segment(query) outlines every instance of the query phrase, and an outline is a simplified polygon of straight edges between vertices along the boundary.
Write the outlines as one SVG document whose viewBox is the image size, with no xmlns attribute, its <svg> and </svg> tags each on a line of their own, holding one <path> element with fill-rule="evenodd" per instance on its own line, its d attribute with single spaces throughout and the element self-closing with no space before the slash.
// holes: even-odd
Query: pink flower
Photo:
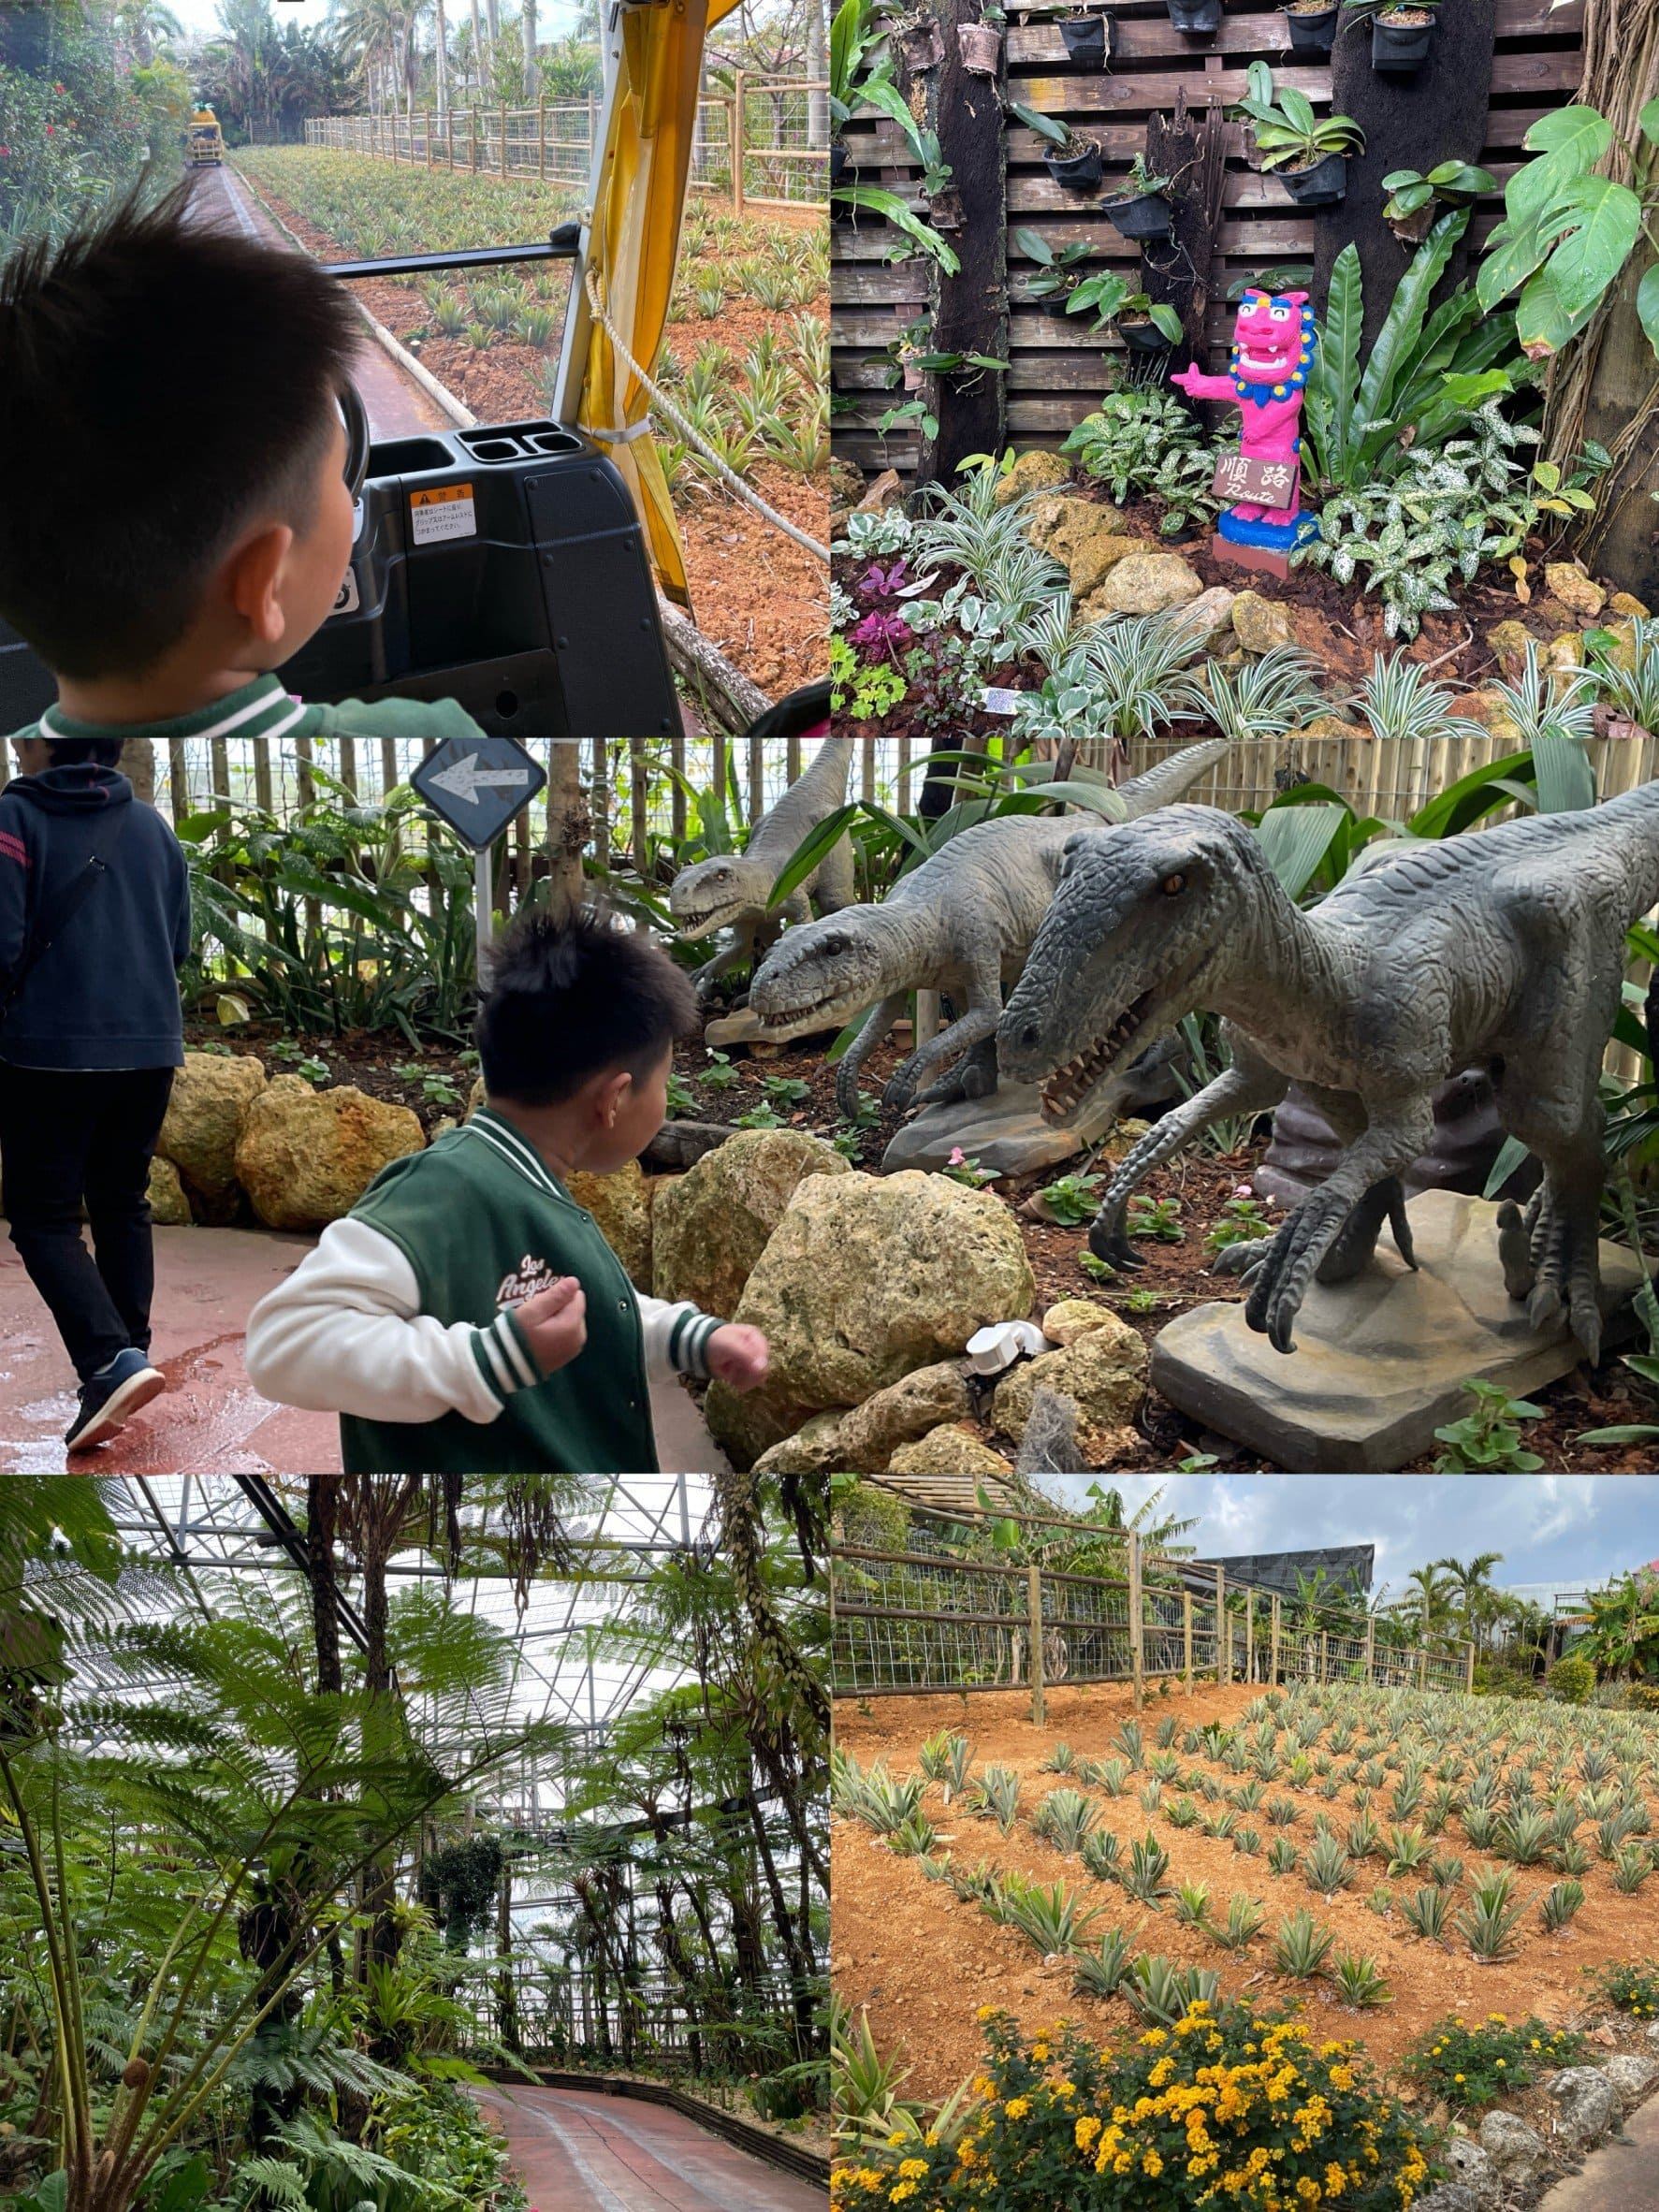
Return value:
<svg viewBox="0 0 1659 2212">
<path fill-rule="evenodd" d="M 1235 1198 L 1247 1198 L 1253 1195 L 1250 1183 L 1244 1182 L 1235 1186 L 1233 1194 Z"/>
<path fill-rule="evenodd" d="M 948 1162 L 949 1166 L 960 1166 L 966 1164 L 966 1156 L 962 1148 L 958 1146 L 952 1151 Z"/>
<path fill-rule="evenodd" d="M 45 127 L 45 135 L 50 136 L 54 135 L 54 126 L 49 124 Z"/>
</svg>

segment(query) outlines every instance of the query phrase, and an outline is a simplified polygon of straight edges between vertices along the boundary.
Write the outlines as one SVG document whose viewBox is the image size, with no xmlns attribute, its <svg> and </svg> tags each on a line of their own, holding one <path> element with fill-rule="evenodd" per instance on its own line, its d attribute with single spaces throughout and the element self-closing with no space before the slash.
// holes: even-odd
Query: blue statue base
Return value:
<svg viewBox="0 0 1659 2212">
<path fill-rule="evenodd" d="M 1287 555 L 1309 538 L 1320 535 L 1318 517 L 1306 509 L 1298 511 L 1288 524 L 1271 524 L 1263 520 L 1241 520 L 1232 509 L 1221 512 L 1216 524 L 1216 535 L 1230 544 Z"/>
</svg>

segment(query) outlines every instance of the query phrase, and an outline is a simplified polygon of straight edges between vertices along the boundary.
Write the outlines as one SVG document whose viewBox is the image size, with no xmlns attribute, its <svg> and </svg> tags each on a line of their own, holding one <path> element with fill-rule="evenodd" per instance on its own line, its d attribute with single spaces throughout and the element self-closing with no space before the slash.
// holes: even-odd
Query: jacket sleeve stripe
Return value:
<svg viewBox="0 0 1659 2212">
<path fill-rule="evenodd" d="M 497 1317 L 494 1332 L 511 1361 L 519 1386 L 531 1388 L 543 1379 L 521 1330 L 510 1309 L 504 1309 Z"/>
<path fill-rule="evenodd" d="M 497 1401 L 504 1406 L 510 1389 L 502 1380 L 497 1369 L 497 1356 L 491 1342 L 489 1331 L 481 1328 L 473 1330 L 472 1346 L 474 1360 L 486 1386 Z"/>
</svg>

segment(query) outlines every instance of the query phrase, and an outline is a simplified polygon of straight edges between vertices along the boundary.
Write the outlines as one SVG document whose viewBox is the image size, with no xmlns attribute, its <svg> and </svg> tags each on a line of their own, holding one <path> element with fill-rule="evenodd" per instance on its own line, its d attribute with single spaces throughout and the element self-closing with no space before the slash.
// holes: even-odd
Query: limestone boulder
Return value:
<svg viewBox="0 0 1659 2212">
<path fill-rule="evenodd" d="M 1584 665 L 1584 645 L 1581 633 L 1575 630 L 1563 632 L 1550 639 L 1542 656 L 1543 665 L 1547 671 L 1570 676 Z"/>
<path fill-rule="evenodd" d="M 1373 734 L 1367 724 L 1349 720 L 1337 713 L 1316 715 L 1296 733 L 1298 739 L 1314 742 L 1363 743 L 1371 740 Z"/>
<path fill-rule="evenodd" d="M 943 1424 L 966 1419 L 971 1407 L 967 1378 L 959 1362 L 942 1361 L 916 1370 L 851 1411 L 841 1423 L 837 1445 L 837 1465 L 843 1471 L 870 1474 L 884 1469 L 897 1448 Z"/>
<path fill-rule="evenodd" d="M 158 1154 L 151 1160 L 148 1193 L 152 1222 L 160 1227 L 189 1226 L 193 1219 L 188 1198 L 182 1187 L 175 1164 Z"/>
<path fill-rule="evenodd" d="M 1092 622 L 1116 616 L 1151 616 L 1171 612 L 1200 598 L 1204 586 L 1197 572 L 1178 554 L 1167 551 L 1139 551 L 1117 561 L 1078 609 L 1079 621 Z"/>
<path fill-rule="evenodd" d="M 1485 2212 L 1495 2212 L 1504 2197 L 1504 2184 L 1489 2154 L 1481 2146 L 1465 2136 L 1452 2136 L 1443 2147 L 1439 2155 L 1447 2168 L 1449 2181 L 1468 2192 L 1472 2201 Z"/>
<path fill-rule="evenodd" d="M 236 1145 L 251 1103 L 268 1088 L 266 1073 L 258 1059 L 247 1055 L 226 1055 L 187 1050 L 175 1078 L 157 1148 L 160 1155 L 173 1164 L 184 1187 L 211 1204 L 230 1196 L 236 1184 Z"/>
<path fill-rule="evenodd" d="M 1507 703 L 1495 689 L 1477 689 L 1458 696 L 1448 711 L 1455 717 L 1473 720 L 1495 736 L 1518 745 L 1524 742 L 1523 735 Z"/>
<path fill-rule="evenodd" d="M 486 1094 L 483 1077 L 475 1078 L 471 1087 L 462 1117 L 463 1121 L 470 1121 L 474 1113 L 486 1103 Z"/>
<path fill-rule="evenodd" d="M 730 1317 L 763 1329 L 771 1346 L 771 1371 L 760 1390 L 739 1399 L 716 1383 L 705 1408 L 716 1437 L 746 1463 L 802 1426 L 811 1414 L 837 1406 L 860 1405 L 916 1370 L 959 1354 L 979 1327 L 1028 1315 L 1036 1288 L 1019 1229 L 998 1200 L 941 1175 L 910 1171 L 878 1177 L 848 1171 L 807 1174 L 796 1186 Z"/>
<path fill-rule="evenodd" d="M 567 1186 L 573 1199 L 592 1215 L 635 1287 L 649 1293 L 652 1283 L 652 1217 L 647 1179 L 638 1161 L 630 1161 L 622 1170 L 609 1175 L 573 1172 Z"/>
<path fill-rule="evenodd" d="M 1246 589 L 1237 594 L 1232 610 L 1232 630 L 1240 645 L 1251 653 L 1263 654 L 1275 648 L 1289 646 L 1295 642 L 1288 612 L 1284 605 L 1254 590 Z"/>
<path fill-rule="evenodd" d="M 351 1084 L 317 1091 L 298 1076 L 280 1076 L 269 1084 L 250 1105 L 235 1154 L 235 1171 L 259 1219 L 271 1229 L 312 1232 L 344 1215 L 385 1165 L 425 1147 L 420 1120 L 410 1109 L 371 1098 Z"/>
<path fill-rule="evenodd" d="M 1659 2059 L 1637 2054 L 1617 2054 L 1607 2060 L 1600 2069 L 1604 2078 L 1612 2088 L 1623 2112 L 1633 2111 L 1648 2098 L 1659 2081 Z"/>
<path fill-rule="evenodd" d="M 992 1405 L 996 1429 L 1018 1440 L 1023 1434 L 1035 1391 L 1043 1384 L 1074 1400 L 1083 1431 L 1103 1431 L 1130 1422 L 1144 1398 L 1149 1362 L 1148 1348 L 1136 1332 L 1113 1314 L 1104 1324 L 1087 1331 L 1063 1348 L 1020 1364 L 998 1384 Z"/>
<path fill-rule="evenodd" d="M 834 457 L 830 464 L 830 494 L 833 504 L 838 508 L 854 508 L 863 496 L 865 488 L 862 472 L 854 464 L 840 457 Z"/>
<path fill-rule="evenodd" d="M 1621 590 L 1613 593 L 1608 601 L 1606 612 L 1612 617 L 1628 619 L 1633 618 L 1649 618 L 1651 611 L 1646 603 L 1629 592 Z"/>
<path fill-rule="evenodd" d="M 1146 549 L 1144 543 L 1128 531 L 1114 508 L 1096 502 L 1071 499 L 1045 534 L 1041 550 L 1066 567 L 1075 600 L 1093 589 L 1119 560 Z"/>
<path fill-rule="evenodd" d="M 1071 473 L 1070 463 L 1058 453 L 1044 449 L 1033 449 L 1018 455 L 1011 469 L 1000 481 L 994 496 L 996 505 L 1002 506 L 1026 494 L 1039 492 L 1068 483 Z"/>
<path fill-rule="evenodd" d="M 1006 1477 L 1013 1473 L 1011 1463 L 968 1431 L 953 1424 L 943 1424 L 922 1437 L 898 1448 L 892 1456 L 889 1471 L 893 1476 L 965 1476 Z"/>
<path fill-rule="evenodd" d="M 1201 650 L 1215 651 L 1233 641 L 1232 616 L 1238 594 L 1224 586 L 1213 586 L 1201 591 L 1199 596 L 1179 609 L 1174 618 L 1178 628 L 1190 632 L 1199 639 Z"/>
<path fill-rule="evenodd" d="M 1415 2200 L 1414 2212 L 1486 2212 L 1481 2202 L 1471 2190 L 1460 2182 L 1446 2182 Z"/>
<path fill-rule="evenodd" d="M 1612 643 L 1602 648 L 1606 657 L 1613 665 L 1633 674 L 1637 664 L 1637 641 L 1633 618 L 1620 618 L 1600 625 Z"/>
<path fill-rule="evenodd" d="M 1083 1336 L 1096 1330 L 1117 1324 L 1118 1317 L 1112 1309 L 1097 1302 L 1085 1299 L 1064 1299 L 1051 1306 L 1044 1314 L 1041 1324 L 1043 1335 L 1058 1346 L 1070 1346 Z"/>
<path fill-rule="evenodd" d="M 1549 596 L 1580 622 L 1593 622 L 1601 613 L 1607 599 L 1606 591 L 1573 562 L 1558 561 L 1544 564 L 1544 580 Z"/>
<path fill-rule="evenodd" d="M 1492 626 L 1486 635 L 1486 642 L 1496 657 L 1505 677 L 1512 681 L 1524 668 L 1528 646 L 1542 652 L 1538 638 L 1522 623 L 1513 618 Z"/>
<path fill-rule="evenodd" d="M 836 1472 L 874 1471 L 857 1469 L 850 1463 L 844 1464 L 839 1450 L 839 1439 L 846 1412 L 838 1408 L 815 1415 L 796 1433 L 769 1448 L 754 1463 L 753 1473 L 808 1477 Z"/>
<path fill-rule="evenodd" d="M 1549 2150 L 1543 2139 L 1518 2116 L 1501 2110 L 1489 2113 L 1478 2131 L 1479 2147 L 1485 2152 L 1501 2182 L 1511 2189 L 1530 2183 L 1549 2162 Z"/>
<path fill-rule="evenodd" d="M 853 1172 L 850 1162 L 823 1141 L 793 1129 L 738 1131 L 659 1191 L 653 1210 L 650 1286 L 654 1295 L 673 1300 L 691 1299 L 704 1311 L 734 1318 L 749 1279 L 802 1181 L 811 1177 L 844 1178 Z"/>
<path fill-rule="evenodd" d="M 1593 2067 L 1578 2067 L 1562 2071 L 1545 2085 L 1559 2107 L 1558 2125 L 1562 2136 L 1574 2147 L 1585 2147 L 1602 2139 L 1620 2125 L 1622 2117 L 1619 2097 L 1602 2070 Z"/>
</svg>

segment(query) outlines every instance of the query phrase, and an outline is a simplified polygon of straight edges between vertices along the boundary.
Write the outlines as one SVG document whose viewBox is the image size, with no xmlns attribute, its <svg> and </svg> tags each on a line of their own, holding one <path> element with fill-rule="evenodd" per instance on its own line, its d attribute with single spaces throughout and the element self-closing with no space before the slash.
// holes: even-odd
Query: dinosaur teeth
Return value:
<svg viewBox="0 0 1659 2212">
<path fill-rule="evenodd" d="M 1152 996 L 1149 990 L 1123 1010 L 1105 1035 L 1049 1076 L 1039 1090 L 1042 1113 L 1054 1118 L 1063 1118 L 1073 1111 L 1113 1060 L 1141 1020 Z"/>
</svg>

